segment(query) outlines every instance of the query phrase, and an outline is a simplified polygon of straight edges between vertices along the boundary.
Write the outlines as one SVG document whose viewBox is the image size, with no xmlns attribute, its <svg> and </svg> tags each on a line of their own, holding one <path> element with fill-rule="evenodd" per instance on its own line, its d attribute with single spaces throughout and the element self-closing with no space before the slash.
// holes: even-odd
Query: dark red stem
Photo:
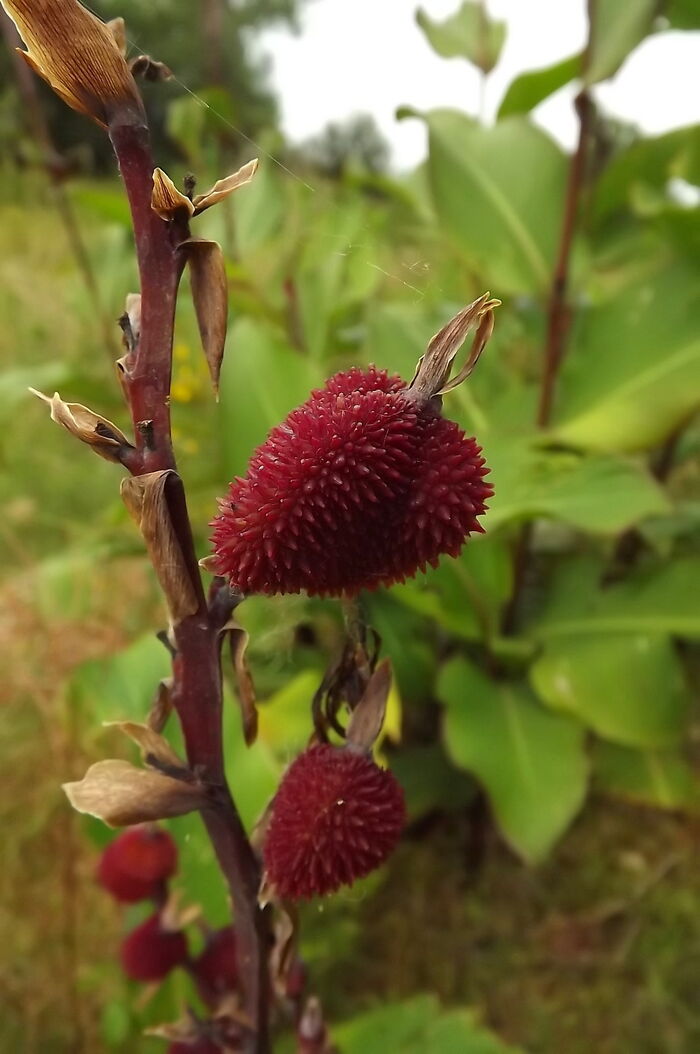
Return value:
<svg viewBox="0 0 700 1054">
<path fill-rule="evenodd" d="M 201 814 L 230 891 L 238 939 L 237 943 L 244 1012 L 252 1028 L 245 1054 L 265 1054 L 269 1050 L 268 931 L 267 918 L 258 906 L 259 868 L 226 781 L 222 733 L 221 619 L 210 611 L 197 567 L 193 537 L 183 491 L 180 487 L 171 505 L 172 522 L 197 592 L 199 609 L 174 627 L 175 644 L 173 702 L 181 725 L 189 764 L 210 788 L 211 806 Z M 175 305 L 186 258 L 177 245 L 188 235 L 186 222 L 165 222 L 150 208 L 153 166 L 148 129 L 143 123 L 131 123 L 111 127 L 110 133 L 131 207 L 141 283 L 141 329 L 135 344 L 123 361 L 123 385 L 135 427 L 136 449 L 125 456 L 125 465 L 133 475 L 176 468 L 171 438 L 169 409 Z"/>
</svg>

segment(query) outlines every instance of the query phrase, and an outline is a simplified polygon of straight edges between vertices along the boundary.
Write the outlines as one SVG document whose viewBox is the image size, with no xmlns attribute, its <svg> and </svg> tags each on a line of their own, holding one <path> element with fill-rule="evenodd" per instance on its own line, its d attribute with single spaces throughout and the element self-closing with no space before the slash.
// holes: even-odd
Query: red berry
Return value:
<svg viewBox="0 0 700 1054">
<path fill-rule="evenodd" d="M 221 996 L 236 989 L 238 976 L 237 969 L 235 932 L 232 926 L 227 926 L 209 936 L 205 948 L 195 962 L 194 971 L 200 993 L 204 1002 L 215 1006 Z"/>
<path fill-rule="evenodd" d="M 121 945 L 121 961 L 124 972 L 132 979 L 147 982 L 160 981 L 174 968 L 185 963 L 188 957 L 187 940 L 182 932 L 168 932 L 162 928 L 160 914 L 154 914 L 129 933 Z"/>
<path fill-rule="evenodd" d="M 470 533 L 481 530 L 478 520 L 493 489 L 482 479 L 487 473 L 479 446 L 454 423 L 440 416 L 434 399 L 418 398 L 400 379 L 372 366 L 363 371 L 355 368 L 337 374 L 277 426 L 253 455 L 245 478 L 235 478 L 212 526 L 217 571 L 242 592 L 336 594 L 403 581 L 445 554 L 456 556 Z"/>
<path fill-rule="evenodd" d="M 312 746 L 295 760 L 284 776 L 274 800 L 272 815 L 265 839 L 263 853 L 267 877 L 280 897 L 294 899 L 329 893 L 369 873 L 383 863 L 398 842 L 406 816 L 402 790 L 392 774 L 376 765 L 368 755 L 350 749 L 321 744 Z"/>
<path fill-rule="evenodd" d="M 121 902 L 132 903 L 155 896 L 159 892 L 163 882 L 175 872 L 177 867 L 177 847 L 168 832 L 145 824 L 125 830 L 104 850 L 98 868 L 98 882 Z"/>
</svg>

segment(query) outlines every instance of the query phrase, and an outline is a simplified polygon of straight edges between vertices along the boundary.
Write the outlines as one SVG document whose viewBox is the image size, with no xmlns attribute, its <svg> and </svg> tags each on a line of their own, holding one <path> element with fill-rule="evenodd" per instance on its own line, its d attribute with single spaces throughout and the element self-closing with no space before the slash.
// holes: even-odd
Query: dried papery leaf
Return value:
<svg viewBox="0 0 700 1054">
<path fill-rule="evenodd" d="M 62 425 L 74 436 L 91 447 L 99 456 L 116 463 L 122 462 L 125 451 L 134 449 L 126 437 L 116 425 L 81 404 L 64 402 L 58 393 L 54 393 L 53 397 L 49 397 L 30 387 L 29 391 L 49 406 L 52 420 Z"/>
<path fill-rule="evenodd" d="M 173 74 L 170 68 L 164 63 L 153 59 L 147 55 L 140 55 L 129 61 L 129 69 L 134 77 L 139 77 L 150 82 L 157 82 L 169 80 L 173 78 Z"/>
<path fill-rule="evenodd" d="M 193 299 L 203 348 L 215 393 L 218 399 L 219 380 L 225 345 L 228 320 L 228 286 L 224 256 L 220 246 L 216 242 L 199 239 L 188 239 L 179 246 L 187 254 Z"/>
<path fill-rule="evenodd" d="M 109 20 L 105 23 L 106 27 L 110 32 L 122 56 L 126 58 L 127 48 L 127 41 L 125 21 L 122 17 L 117 17 Z"/>
<path fill-rule="evenodd" d="M 141 295 L 137 293 L 129 293 L 126 298 L 125 305 L 125 311 L 129 321 L 131 332 L 133 336 L 134 344 L 138 344 L 141 332 Z"/>
<path fill-rule="evenodd" d="M 317 997 L 311 996 L 307 1001 L 297 1027 L 297 1054 L 330 1054 L 331 1048 L 328 1044 L 328 1037 L 321 1004 Z"/>
<path fill-rule="evenodd" d="M 105 722 L 104 727 L 118 729 L 140 746 L 144 763 L 154 768 L 181 779 L 191 779 L 192 775 L 186 764 L 176 753 L 166 739 L 147 725 L 127 721 L 123 722 Z"/>
<path fill-rule="evenodd" d="M 258 730 L 258 715 L 256 705 L 256 692 L 251 672 L 247 661 L 246 652 L 250 638 L 248 633 L 234 618 L 230 618 L 222 631 L 228 633 L 232 660 L 234 668 L 236 688 L 236 693 L 241 711 L 242 723 L 244 738 L 247 746 L 251 746 L 256 741 Z"/>
<path fill-rule="evenodd" d="M 170 892 L 166 901 L 160 912 L 160 921 L 162 929 L 168 932 L 180 932 L 199 920 L 202 914 L 201 906 L 197 904 L 191 904 L 183 907 L 180 903 L 182 896 L 182 890 L 175 890 Z"/>
<path fill-rule="evenodd" d="M 409 386 L 410 393 L 420 399 L 429 399 L 444 393 L 463 381 L 472 371 L 493 329 L 493 309 L 501 304 L 487 292 L 462 310 L 441 329 L 431 340 L 424 356 L 419 360 L 414 377 Z M 448 383 L 453 361 L 466 336 L 477 326 L 477 332 L 467 362 L 453 382 Z"/>
<path fill-rule="evenodd" d="M 81 781 L 64 784 L 63 789 L 76 811 L 97 817 L 113 828 L 180 816 L 199 809 L 207 805 L 204 789 L 197 783 L 176 779 L 151 769 L 138 768 L 127 761 L 111 759 L 94 763 Z"/>
<path fill-rule="evenodd" d="M 212 575 L 217 576 L 217 569 L 218 558 L 214 555 L 210 555 L 203 558 L 198 561 L 198 566 L 207 573 Z"/>
<path fill-rule="evenodd" d="M 362 698 L 354 709 L 349 722 L 346 735 L 348 744 L 358 749 L 370 751 L 381 731 L 386 711 L 387 702 L 391 686 L 392 672 L 390 660 L 385 659 L 376 669 L 370 678 Z"/>
<path fill-rule="evenodd" d="M 173 709 L 172 695 L 173 683 L 173 678 L 166 678 L 159 683 L 154 701 L 149 712 L 147 720 L 148 727 L 158 734 L 162 732 Z"/>
<path fill-rule="evenodd" d="M 270 967 L 273 986 L 279 998 L 283 998 L 286 994 L 288 973 L 295 959 L 298 941 L 299 921 L 299 914 L 297 906 L 291 902 L 278 902 L 274 926 L 274 943 L 270 956 Z"/>
<path fill-rule="evenodd" d="M 68 105 L 104 126 L 134 120 L 145 121 L 141 98 L 113 32 L 107 26 L 75 0 L 0 0 L 16 27 L 28 50 L 19 52 L 35 72 L 47 81 L 53 89 Z"/>
<path fill-rule="evenodd" d="M 176 1022 L 163 1024 L 150 1027 L 144 1030 L 144 1035 L 168 1040 L 174 1042 L 194 1042 L 200 1035 L 197 1019 L 191 1011 L 186 1011 L 185 1016 Z"/>
<path fill-rule="evenodd" d="M 194 214 L 194 206 L 188 197 L 179 190 L 167 174 L 159 168 L 155 168 L 153 175 L 153 186 L 151 200 L 151 208 L 164 220 L 168 221 L 178 214 L 183 212 L 190 217 Z"/>
<path fill-rule="evenodd" d="M 121 487 L 121 494 L 126 506 L 142 533 L 153 565 L 166 598 L 172 620 L 176 624 L 186 617 L 195 613 L 199 606 L 198 590 L 190 574 L 188 563 L 179 543 L 173 523 L 172 509 L 177 498 L 184 502 L 181 479 L 172 469 L 123 479 Z"/>
<path fill-rule="evenodd" d="M 195 196 L 193 201 L 196 216 L 208 208 L 224 199 L 240 187 L 250 183 L 257 171 L 259 164 L 258 159 L 253 159 L 234 173 L 216 182 L 213 187 L 205 193 Z"/>
</svg>

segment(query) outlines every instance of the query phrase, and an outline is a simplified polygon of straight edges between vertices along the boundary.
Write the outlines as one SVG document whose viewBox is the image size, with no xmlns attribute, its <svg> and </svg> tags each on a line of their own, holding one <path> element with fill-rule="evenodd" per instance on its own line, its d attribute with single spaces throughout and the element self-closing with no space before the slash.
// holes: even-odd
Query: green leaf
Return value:
<svg viewBox="0 0 700 1054">
<path fill-rule="evenodd" d="M 491 481 L 496 489 L 483 524 L 492 530 L 508 522 L 545 517 L 556 519 L 592 533 L 615 534 L 647 517 L 669 512 L 669 504 L 662 490 L 644 469 L 632 462 L 604 455 L 581 457 L 577 454 L 539 450 L 521 439 L 494 440 L 485 443 L 485 456 L 492 469 Z"/>
<path fill-rule="evenodd" d="M 120 652 L 109 658 L 87 662 L 77 669 L 72 680 L 72 685 L 83 699 L 90 701 L 102 720 L 109 721 L 126 719 L 144 721 L 152 704 L 159 682 L 170 674 L 170 658 L 164 645 L 152 633 L 138 639 Z"/>
<path fill-rule="evenodd" d="M 696 0 L 669 0 L 664 9 L 664 14 L 668 19 L 672 28 L 690 30 L 700 28 L 700 8 Z"/>
<path fill-rule="evenodd" d="M 601 742 L 596 744 L 593 753 L 593 776 L 596 787 L 603 791 L 632 801 L 668 809 L 685 809 L 696 812 L 700 809 L 700 784 L 690 764 L 678 751 L 646 751 L 634 750 L 607 743 Z"/>
<path fill-rule="evenodd" d="M 484 128 L 457 111 L 438 110 L 425 116 L 429 130 L 429 173 L 436 212 L 445 232 L 455 243 L 471 266 L 478 268 L 480 279 L 497 294 L 543 292 L 549 287 L 559 237 L 567 168 L 566 157 L 550 138 L 523 118 L 515 117 L 499 122 L 495 127 Z"/>
<path fill-rule="evenodd" d="M 573 347 L 562 372 L 556 424 L 551 432 L 558 441 L 592 450 L 636 451 L 660 443 L 700 405 L 700 345 L 697 303 L 698 274 L 695 266 L 658 256 L 653 259 L 654 272 L 643 277 L 632 275 L 633 283 L 610 302 L 584 312 L 573 336 Z"/>
<path fill-rule="evenodd" d="M 586 794 L 587 770 L 584 728 L 567 716 L 551 713 L 541 708 L 521 685 L 493 682 L 464 659 L 453 659 L 443 669 L 438 680 L 437 695 L 447 707 L 443 728 L 445 747 L 455 763 L 474 775 L 486 790 L 498 823 L 506 839 L 523 858 L 530 862 L 541 862 L 578 811 Z"/>
<path fill-rule="evenodd" d="M 594 185 L 591 207 L 594 220 L 603 227 L 610 214 L 628 205 L 635 190 L 641 188 L 652 188 L 659 191 L 665 190 L 668 179 L 677 178 L 697 183 L 700 179 L 700 124 L 674 130 L 658 137 L 640 139 L 624 150 L 615 155 Z"/>
<path fill-rule="evenodd" d="M 497 116 L 499 120 L 515 115 L 528 113 L 550 96 L 579 76 L 581 69 L 581 54 L 576 54 L 550 66 L 521 74 L 512 81 L 500 105 Z"/>
<path fill-rule="evenodd" d="M 456 12 L 441 22 L 433 20 L 421 8 L 416 11 L 416 20 L 434 51 L 444 58 L 461 57 L 471 62 L 486 74 L 490 72 L 497 63 L 506 37 L 506 23 L 490 19 L 482 3 L 465 1 Z"/>
<path fill-rule="evenodd" d="M 242 473 L 254 450 L 265 438 L 270 429 L 282 421 L 293 408 L 307 399 L 312 389 L 323 383 L 323 375 L 319 367 L 290 347 L 276 331 L 267 325 L 244 318 L 236 322 L 229 333 L 220 386 L 221 435 L 228 473 Z"/>
<path fill-rule="evenodd" d="M 610 77 L 617 71 L 628 55 L 650 31 L 658 7 L 657 0 L 604 0 L 595 5 L 590 55 L 585 75 L 585 82 L 590 85 Z"/>
<path fill-rule="evenodd" d="M 285 203 L 284 192 L 277 174 L 273 171 L 274 162 L 268 158 L 260 167 L 251 184 L 235 196 L 235 222 L 236 242 L 241 258 L 246 259 L 273 237 L 280 230 L 285 214 Z"/>
<path fill-rule="evenodd" d="M 400 783 L 404 793 L 409 820 L 417 819 L 436 809 L 447 812 L 459 811 L 467 807 L 475 796 L 475 784 L 448 762 L 438 743 L 427 746 L 406 747 L 391 755 L 390 768 Z"/>
<path fill-rule="evenodd" d="M 595 566 L 587 562 L 573 561 L 552 584 L 548 604 L 538 621 L 530 629 L 533 636 L 543 639 L 581 634 L 639 633 L 652 635 L 667 634 L 696 639 L 700 637 L 700 559 L 688 557 L 647 570 L 620 584 L 603 589 L 599 588 L 600 575 Z"/>
<path fill-rule="evenodd" d="M 370 1010 L 332 1028 L 332 1037 L 342 1054 L 386 1054 L 389 1050 L 393 1054 L 518 1054 L 516 1049 L 503 1043 L 497 1036 L 480 1025 L 473 1011 L 462 1009 L 443 1013 L 433 995 L 418 995 L 405 1002 L 385 1005 Z"/>
<path fill-rule="evenodd" d="M 289 680 L 287 684 L 268 699 L 260 703 L 258 708 L 259 722 L 259 739 L 281 757 L 289 757 L 290 753 L 301 752 L 306 746 L 313 728 L 311 714 L 311 702 L 323 678 L 323 669 L 313 668 L 301 671 Z"/>
<path fill-rule="evenodd" d="M 530 671 L 532 685 L 542 701 L 556 709 L 570 713 L 604 738 L 625 745 L 641 747 L 666 747 L 679 743 L 684 731 L 690 702 L 678 658 L 669 638 L 635 633 L 623 635 L 610 634 L 550 640 Z"/>
</svg>

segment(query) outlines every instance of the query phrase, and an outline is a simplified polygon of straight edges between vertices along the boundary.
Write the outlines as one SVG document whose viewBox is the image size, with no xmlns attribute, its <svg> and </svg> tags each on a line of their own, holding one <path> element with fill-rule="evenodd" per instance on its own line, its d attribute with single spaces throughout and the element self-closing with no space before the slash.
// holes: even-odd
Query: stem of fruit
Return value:
<svg viewBox="0 0 700 1054">
<path fill-rule="evenodd" d="M 218 614 L 209 609 L 196 560 L 194 541 L 183 492 L 173 514 L 173 526 L 195 588 L 198 604 L 196 612 L 181 620 L 173 629 L 176 651 L 173 661 L 173 704 L 182 728 L 189 765 L 210 788 L 212 805 L 202 812 L 202 818 L 230 891 L 237 934 L 238 966 L 242 989 L 242 1009 L 251 1027 L 245 1054 L 266 1054 L 269 1048 L 268 920 L 258 904 L 260 870 L 226 781 L 222 733 L 221 629 Z M 169 411 L 175 305 L 186 258 L 178 246 L 188 235 L 186 220 L 163 222 L 151 208 L 153 162 L 148 130 L 144 123 L 115 124 L 109 131 L 131 208 L 141 284 L 141 324 L 136 339 L 122 363 L 122 383 L 133 421 L 137 447 L 126 456 L 125 465 L 133 475 L 177 468 L 171 438 Z"/>
<path fill-rule="evenodd" d="M 578 119 L 578 136 L 576 148 L 570 161 L 558 250 L 546 308 L 547 323 L 543 372 L 537 416 L 537 426 L 544 429 L 550 423 L 556 386 L 570 328 L 572 313 L 568 300 L 570 262 L 584 180 L 594 113 L 593 103 L 585 85 L 574 100 Z M 523 592 L 526 584 L 530 560 L 533 524 L 528 522 L 521 530 L 515 545 L 513 587 L 510 599 L 504 611 L 502 625 L 504 634 L 513 634 L 518 626 Z M 595 12 L 595 0 L 588 0 L 588 30 L 587 41 L 582 58 L 581 74 L 584 79 L 590 58 Z"/>
</svg>

